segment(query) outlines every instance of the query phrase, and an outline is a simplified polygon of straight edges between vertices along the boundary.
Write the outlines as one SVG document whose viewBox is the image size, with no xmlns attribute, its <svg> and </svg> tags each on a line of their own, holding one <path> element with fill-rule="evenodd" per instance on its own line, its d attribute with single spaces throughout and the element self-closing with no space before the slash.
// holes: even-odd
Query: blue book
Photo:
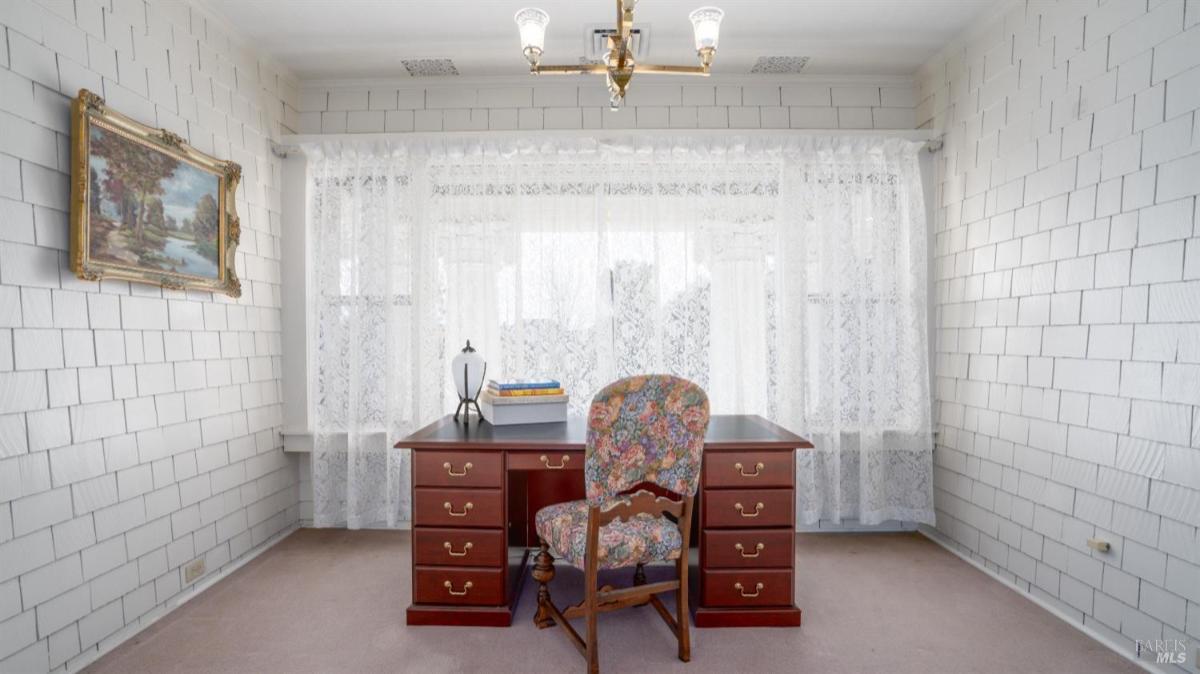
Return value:
<svg viewBox="0 0 1200 674">
<path fill-rule="evenodd" d="M 557 380 L 543 379 L 514 379 L 501 382 L 494 380 L 489 380 L 488 385 L 492 388 L 499 390 L 518 390 L 551 388 L 560 388 L 561 384 Z"/>
</svg>

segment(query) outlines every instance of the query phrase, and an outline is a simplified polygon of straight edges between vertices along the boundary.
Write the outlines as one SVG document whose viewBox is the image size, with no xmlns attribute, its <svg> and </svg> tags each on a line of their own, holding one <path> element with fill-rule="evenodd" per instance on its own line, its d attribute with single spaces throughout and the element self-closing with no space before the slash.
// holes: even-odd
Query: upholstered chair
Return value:
<svg viewBox="0 0 1200 674">
<path fill-rule="evenodd" d="M 651 604 L 677 637 L 679 660 L 690 660 L 688 600 L 688 548 L 694 497 L 698 487 L 704 441 L 709 421 L 709 404 L 704 390 L 688 380 L 668 375 L 641 375 L 620 380 L 604 388 L 593 400 L 589 412 L 585 457 L 586 499 L 547 506 L 536 514 L 536 529 L 541 543 L 533 574 L 539 584 L 536 623 L 541 629 L 558 623 L 587 660 L 589 672 L 598 672 L 597 614 L 625 607 Z M 563 611 L 552 603 L 548 586 L 554 575 L 554 555 L 585 572 L 585 600 Z M 598 570 L 634 566 L 633 585 L 627 588 L 597 587 Z M 674 561 L 677 579 L 647 584 L 643 568 L 646 563 Z M 657 595 L 671 590 L 676 593 L 676 616 L 672 616 Z M 677 501 L 644 489 L 628 493 L 642 483 L 651 483 L 679 497 Z M 586 638 L 581 638 L 567 620 L 581 616 L 586 618 Z"/>
</svg>

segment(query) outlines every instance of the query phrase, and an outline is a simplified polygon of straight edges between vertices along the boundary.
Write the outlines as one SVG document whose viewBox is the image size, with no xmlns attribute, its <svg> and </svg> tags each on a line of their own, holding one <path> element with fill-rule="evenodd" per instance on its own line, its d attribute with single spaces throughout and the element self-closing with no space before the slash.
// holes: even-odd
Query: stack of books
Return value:
<svg viewBox="0 0 1200 674">
<path fill-rule="evenodd" d="M 493 425 L 566 422 L 568 398 L 558 381 L 547 379 L 512 379 L 503 381 L 489 380 L 485 391 L 480 394 L 478 401 L 483 418 Z"/>
</svg>

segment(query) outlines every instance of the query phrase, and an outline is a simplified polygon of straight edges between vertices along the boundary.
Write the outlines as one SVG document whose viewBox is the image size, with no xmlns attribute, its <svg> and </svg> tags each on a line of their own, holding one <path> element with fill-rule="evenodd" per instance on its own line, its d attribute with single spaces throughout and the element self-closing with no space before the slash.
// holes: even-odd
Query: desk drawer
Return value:
<svg viewBox="0 0 1200 674">
<path fill-rule="evenodd" d="M 416 565 L 466 566 L 479 567 L 502 567 L 506 561 L 507 548 L 505 544 L 503 531 L 498 529 L 470 529 L 414 528 L 413 533 L 413 560 Z"/>
<path fill-rule="evenodd" d="M 792 489 L 754 489 L 705 490 L 703 494 L 704 528 L 759 528 L 779 526 L 791 526 L 793 521 L 794 502 Z"/>
<path fill-rule="evenodd" d="M 794 483 L 793 450 L 784 452 L 726 452 L 718 451 L 704 453 L 704 482 L 706 487 L 738 487 L 747 488 L 770 487 L 792 487 Z"/>
<path fill-rule="evenodd" d="M 414 486 L 461 487 L 501 487 L 503 482 L 502 452 L 487 452 L 425 451 L 419 450 L 413 452 L 413 474 Z"/>
<path fill-rule="evenodd" d="M 771 569 L 749 569 L 747 570 L 723 570 L 703 571 L 701 580 L 704 606 L 715 607 L 735 607 L 788 606 L 793 604 L 793 570 Z"/>
<path fill-rule="evenodd" d="M 558 451 L 530 452 L 518 452 L 514 451 L 508 453 L 508 467 L 513 470 L 571 470 L 582 471 L 584 467 L 584 453 L 580 451 Z"/>
<path fill-rule="evenodd" d="M 443 567 L 433 566 L 427 567 L 419 566 L 415 568 L 414 601 L 419 604 L 446 604 L 492 606 L 504 604 L 503 573 L 502 569 L 482 569 Z"/>
<path fill-rule="evenodd" d="M 413 503 L 414 510 L 413 525 L 418 526 L 477 527 L 502 527 L 504 522 L 504 513 L 503 492 L 498 489 L 453 489 L 443 488 L 437 489 L 415 488 Z"/>
<path fill-rule="evenodd" d="M 738 530 L 713 530 L 704 532 L 703 554 L 707 568 L 729 568 L 792 567 L 795 555 L 794 542 L 794 532 L 790 529 L 740 529 Z"/>
</svg>

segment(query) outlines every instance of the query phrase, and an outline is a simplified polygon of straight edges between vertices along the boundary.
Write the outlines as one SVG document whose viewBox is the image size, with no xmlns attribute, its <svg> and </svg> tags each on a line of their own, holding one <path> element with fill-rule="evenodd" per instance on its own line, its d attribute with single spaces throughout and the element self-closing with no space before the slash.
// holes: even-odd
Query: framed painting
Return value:
<svg viewBox="0 0 1200 674">
<path fill-rule="evenodd" d="M 83 88 L 72 104 L 72 180 L 70 254 L 72 272 L 84 280 L 117 279 L 156 284 L 165 288 L 206 290 L 238 297 L 242 293 L 234 266 L 234 253 L 240 237 L 240 225 L 235 209 L 235 196 L 241 172 L 240 165 L 204 154 L 170 131 L 149 127 L 108 108 L 101 97 Z"/>
</svg>

